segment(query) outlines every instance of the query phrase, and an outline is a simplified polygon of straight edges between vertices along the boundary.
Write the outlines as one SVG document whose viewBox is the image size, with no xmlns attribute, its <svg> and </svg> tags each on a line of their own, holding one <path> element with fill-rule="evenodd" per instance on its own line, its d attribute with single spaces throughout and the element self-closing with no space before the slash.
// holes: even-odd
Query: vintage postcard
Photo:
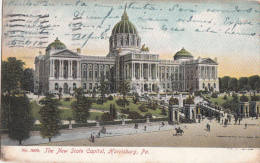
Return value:
<svg viewBox="0 0 260 163">
<path fill-rule="evenodd" d="M 260 162 L 260 147 L 260 1 L 211 1 L 189 0 L 182 1 L 156 0 L 130 1 L 118 0 L 2 0 L 1 75 L 1 156 L 3 161 L 20 162 L 174 162 L 202 162 L 203 157 L 205 162 Z"/>
</svg>

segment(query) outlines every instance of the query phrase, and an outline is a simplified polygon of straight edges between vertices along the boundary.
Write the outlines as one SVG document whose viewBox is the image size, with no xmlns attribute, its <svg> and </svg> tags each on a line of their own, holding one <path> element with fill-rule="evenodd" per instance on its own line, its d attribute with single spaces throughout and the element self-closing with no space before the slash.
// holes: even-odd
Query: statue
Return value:
<svg viewBox="0 0 260 163">
<path fill-rule="evenodd" d="M 149 48 L 144 46 L 146 45 L 144 44 L 143 43 L 141 50 L 142 51 L 149 52 Z"/>
</svg>

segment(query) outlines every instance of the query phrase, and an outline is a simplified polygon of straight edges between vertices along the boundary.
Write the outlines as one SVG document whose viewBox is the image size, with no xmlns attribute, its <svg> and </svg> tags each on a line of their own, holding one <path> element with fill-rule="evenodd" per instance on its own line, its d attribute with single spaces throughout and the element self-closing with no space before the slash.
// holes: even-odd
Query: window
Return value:
<svg viewBox="0 0 260 163">
<path fill-rule="evenodd" d="M 58 83 L 55 83 L 55 90 L 58 90 L 59 88 L 59 87 Z"/>
<path fill-rule="evenodd" d="M 216 88 L 216 83 L 214 83 L 214 88 Z"/>
<path fill-rule="evenodd" d="M 89 88 L 91 91 L 92 87 L 92 83 L 89 83 Z"/>
<path fill-rule="evenodd" d="M 165 90 L 165 84 L 163 82 L 163 87 Z"/>
<path fill-rule="evenodd" d="M 89 78 L 93 79 L 93 75 L 92 71 L 89 71 Z"/>
<path fill-rule="evenodd" d="M 76 83 L 73 83 L 73 90 L 77 89 L 76 88 Z"/>
<path fill-rule="evenodd" d="M 86 89 L 87 88 L 86 83 L 83 83 L 83 89 Z"/>
<path fill-rule="evenodd" d="M 95 71 L 95 77 L 97 80 L 98 76 L 98 71 Z"/>
<path fill-rule="evenodd" d="M 170 88 L 170 84 L 168 82 L 167 87 L 168 88 Z"/>
<path fill-rule="evenodd" d="M 205 88 L 205 83 L 203 83 L 203 88 Z"/>
</svg>

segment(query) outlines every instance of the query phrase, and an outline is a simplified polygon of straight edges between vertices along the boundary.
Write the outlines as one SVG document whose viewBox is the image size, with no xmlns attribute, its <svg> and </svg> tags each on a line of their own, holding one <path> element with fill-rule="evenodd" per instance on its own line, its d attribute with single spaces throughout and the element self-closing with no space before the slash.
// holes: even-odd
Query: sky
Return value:
<svg viewBox="0 0 260 163">
<path fill-rule="evenodd" d="M 95 55 L 104 56 L 108 54 L 109 46 L 108 39 L 115 24 L 120 20 L 125 7 L 129 18 L 129 19 L 135 26 L 142 41 L 142 43 L 149 47 L 151 53 L 159 54 L 161 59 L 172 59 L 175 53 L 183 47 L 196 57 L 204 57 L 217 58 L 219 65 L 219 77 L 227 75 L 236 77 L 256 75 L 260 75 L 260 3 L 256 1 L 195 1 L 161 1 L 157 0 L 149 1 L 124 1 L 114 0 L 110 1 L 80 0 L 67 0 L 63 1 L 49 0 L 44 1 L 36 0 L 32 1 L 28 0 L 5 0 L 3 6 L 3 32 L 2 57 L 4 60 L 8 57 L 14 56 L 22 60 L 26 63 L 26 67 L 34 68 L 34 57 L 38 55 L 40 50 L 43 55 L 46 47 L 58 37 L 71 51 L 81 47 L 82 55 Z M 27 31 L 27 33 L 14 33 L 13 30 L 20 30 Z M 37 44 L 42 41 L 42 44 Z M 22 19 L 25 21 L 18 21 Z"/>
</svg>

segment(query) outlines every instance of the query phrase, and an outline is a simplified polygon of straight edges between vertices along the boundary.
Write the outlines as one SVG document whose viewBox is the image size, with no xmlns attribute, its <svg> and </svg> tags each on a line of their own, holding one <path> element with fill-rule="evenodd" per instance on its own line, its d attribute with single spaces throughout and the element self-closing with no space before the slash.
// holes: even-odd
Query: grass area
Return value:
<svg viewBox="0 0 260 163">
<path fill-rule="evenodd" d="M 60 100 L 61 105 L 62 107 L 71 108 L 71 105 L 74 100 L 75 102 L 75 98 L 71 98 L 69 101 L 65 101 L 64 98 Z"/>
<path fill-rule="evenodd" d="M 34 118 L 38 120 L 40 119 L 40 115 L 39 113 L 41 106 L 36 103 L 36 101 L 32 101 L 31 103 L 32 109 L 32 114 Z M 67 120 L 68 118 L 73 116 L 73 112 L 72 109 L 61 109 L 61 119 L 63 120 Z M 89 120 L 95 120 L 96 116 L 100 117 L 103 114 L 100 112 L 90 112 L 90 115 Z M 61 105 L 64 107 L 66 106 Z"/>
<path fill-rule="evenodd" d="M 215 105 L 216 101 L 218 105 L 222 106 L 223 103 L 227 101 L 230 101 L 234 98 L 231 96 L 227 96 L 227 98 L 225 101 L 224 96 L 218 96 L 217 98 L 213 98 L 209 96 L 207 97 L 210 97 L 210 101 L 214 103 Z"/>
<path fill-rule="evenodd" d="M 148 109 L 148 111 L 146 112 L 142 112 L 137 108 L 141 105 L 145 103 L 143 102 L 139 102 L 136 104 L 134 104 L 132 98 L 127 98 L 128 102 L 129 100 L 129 106 L 128 104 L 125 108 L 129 108 L 130 111 L 135 111 L 143 115 L 147 114 L 145 113 L 150 113 L 154 116 L 161 117 L 166 117 L 163 115 L 161 115 L 161 109 L 157 108 L 156 110 Z M 73 117 L 73 112 L 71 108 L 71 103 L 76 100 L 73 97 L 70 101 L 66 101 L 63 99 L 60 100 L 62 110 L 61 108 L 61 118 L 62 120 L 66 120 L 70 117 Z M 109 111 L 110 107 L 110 104 L 114 104 L 116 107 L 117 112 L 120 112 L 121 109 L 125 109 L 123 108 L 125 107 L 118 106 L 116 103 L 117 98 L 112 99 L 114 100 L 108 100 L 104 103 L 103 104 L 99 104 L 93 103 L 91 107 L 93 109 L 99 110 L 102 111 Z M 35 102 L 37 101 L 33 101 L 31 102 L 32 108 L 32 112 L 35 119 L 40 119 L 39 111 L 41 107 Z M 90 115 L 89 119 L 91 120 L 95 120 L 97 115 L 100 118 L 103 113 L 99 112 L 90 112 Z"/>
<path fill-rule="evenodd" d="M 33 101 L 31 102 L 32 110 L 32 114 L 34 118 L 39 120 L 40 118 L 40 114 L 39 113 L 41 106 L 40 106 L 35 102 L 37 101 Z"/>
<path fill-rule="evenodd" d="M 129 108 L 130 111 L 135 111 L 143 115 L 147 114 L 145 113 L 150 113 L 155 116 L 159 116 L 162 117 L 164 116 L 160 114 L 161 112 L 161 111 L 158 107 L 156 110 L 148 109 L 148 111 L 146 112 L 142 112 L 137 108 L 141 105 L 145 103 L 143 102 L 139 102 L 136 104 L 134 104 L 132 98 L 127 98 L 128 102 L 129 100 L 129 106 L 128 104 L 125 108 Z M 101 110 L 109 111 L 110 105 L 110 104 L 114 104 L 116 106 L 117 112 L 120 112 L 121 109 L 125 109 L 123 108 L 125 107 L 118 106 L 116 103 L 117 98 L 112 99 L 114 100 L 107 100 L 105 103 L 101 104 L 95 104 L 97 103 L 92 104 L 92 108 L 94 109 Z"/>
</svg>

